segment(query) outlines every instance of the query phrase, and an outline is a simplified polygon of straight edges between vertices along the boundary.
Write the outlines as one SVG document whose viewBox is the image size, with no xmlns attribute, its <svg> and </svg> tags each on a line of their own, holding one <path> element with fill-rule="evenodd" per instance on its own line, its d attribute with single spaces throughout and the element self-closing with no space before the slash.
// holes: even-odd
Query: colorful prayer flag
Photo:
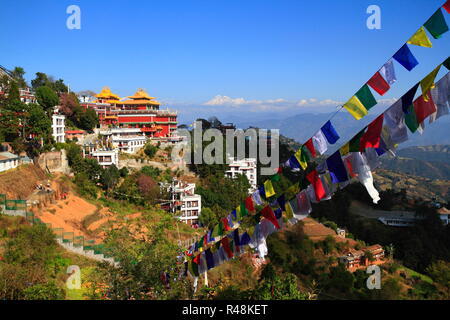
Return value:
<svg viewBox="0 0 450 320">
<path fill-rule="evenodd" d="M 313 144 L 312 138 L 310 138 L 310 139 L 306 141 L 305 145 L 309 151 L 312 157 L 316 157 L 316 151 Z"/>
<path fill-rule="evenodd" d="M 421 124 L 426 118 L 435 112 L 436 112 L 436 107 L 434 102 L 431 96 L 428 91 L 429 96 L 431 97 L 427 100 L 426 101 L 423 95 L 414 101 L 414 109 L 416 116 L 417 123 Z"/>
<path fill-rule="evenodd" d="M 228 237 L 224 237 L 221 241 L 222 246 L 224 249 L 229 259 L 231 259 L 233 257 L 233 253 L 230 247 L 230 245 Z"/>
<path fill-rule="evenodd" d="M 326 139 L 322 131 L 320 129 L 312 138 L 313 142 L 315 143 L 316 149 L 319 153 L 320 154 L 324 154 L 327 150 L 328 146 L 327 145 Z"/>
<path fill-rule="evenodd" d="M 306 177 L 311 184 L 314 189 L 316 200 L 319 201 L 326 195 L 325 192 L 324 188 L 316 170 L 314 170 L 312 171 L 306 175 Z"/>
<path fill-rule="evenodd" d="M 245 201 L 245 206 L 249 212 L 254 213 L 255 211 L 255 209 L 252 196 L 248 196 Z"/>
<path fill-rule="evenodd" d="M 298 207 L 298 212 L 297 210 L 296 214 L 306 215 L 309 214 L 312 210 L 311 204 L 307 194 L 306 190 L 303 190 L 296 195 L 296 199 Z"/>
<path fill-rule="evenodd" d="M 402 102 L 400 98 L 390 107 L 384 112 L 384 117 L 386 125 L 390 128 L 390 136 L 393 143 L 400 143 L 404 142 L 408 140 L 408 136 L 406 127 L 404 122 L 405 114 L 402 108 Z"/>
<path fill-rule="evenodd" d="M 265 206 L 261 212 L 262 216 L 264 217 L 271 222 L 272 222 L 277 229 L 280 229 L 280 227 L 273 211 L 271 207 L 270 206 Z"/>
<path fill-rule="evenodd" d="M 443 15 L 441 8 L 440 8 L 425 22 L 424 26 L 430 33 L 435 39 L 439 39 L 442 35 L 443 34 L 449 30 L 448 26 Z"/>
<path fill-rule="evenodd" d="M 327 166 L 333 181 L 335 183 L 343 182 L 348 180 L 348 175 L 340 153 L 339 150 L 338 150 L 326 160 Z"/>
<path fill-rule="evenodd" d="M 407 112 L 405 115 L 405 123 L 411 132 L 413 133 L 418 130 L 419 124 L 417 121 L 416 115 L 413 104 L 411 104 L 407 111 Z"/>
<path fill-rule="evenodd" d="M 266 198 L 270 198 L 272 196 L 276 194 L 271 181 L 270 179 L 269 179 L 264 182 L 264 189 Z"/>
<path fill-rule="evenodd" d="M 344 108 L 346 108 L 349 113 L 357 120 L 359 120 L 368 114 L 367 110 L 364 106 L 355 95 L 346 103 L 344 104 Z"/>
<path fill-rule="evenodd" d="M 423 26 L 406 42 L 409 44 L 425 47 L 432 48 L 432 44 L 427 35 L 425 30 Z"/>
<path fill-rule="evenodd" d="M 384 114 L 382 114 L 376 118 L 373 122 L 369 124 L 367 130 L 361 138 L 360 147 L 360 151 L 362 152 L 367 148 L 377 148 L 379 147 L 382 128 L 383 124 Z"/>
<path fill-rule="evenodd" d="M 380 70 L 380 72 L 386 81 L 391 85 L 397 81 L 397 80 L 393 63 L 392 59 L 389 59 L 383 66 Z"/>
<path fill-rule="evenodd" d="M 327 121 L 321 129 L 321 130 L 323 134 L 326 138 L 328 142 L 328 143 L 332 144 L 336 143 L 339 138 L 340 138 L 338 134 L 334 128 L 330 120 L 328 121 Z"/>
<path fill-rule="evenodd" d="M 413 103 L 414 97 L 416 93 L 420 83 L 418 83 L 412 87 L 408 92 L 401 97 L 401 101 L 402 109 L 403 110 L 405 114 L 409 108 Z"/>
<path fill-rule="evenodd" d="M 297 160 L 304 171 L 307 168 L 308 164 L 309 158 L 307 154 L 304 149 L 304 146 L 302 146 L 296 151 L 295 156 Z"/>
<path fill-rule="evenodd" d="M 363 129 L 349 141 L 349 152 L 359 152 L 360 150 L 361 141 L 361 137 L 364 135 L 366 128 Z"/>
<path fill-rule="evenodd" d="M 346 144 L 339 149 L 341 154 L 344 155 L 348 154 L 350 151 L 350 146 L 348 141 Z"/>
<path fill-rule="evenodd" d="M 446 0 L 448 1 L 442 6 L 450 15 L 450 0 Z"/>
<path fill-rule="evenodd" d="M 355 94 L 358 99 L 364 106 L 368 111 L 370 109 L 377 104 L 377 102 L 367 84 L 366 84 Z"/>
<path fill-rule="evenodd" d="M 222 221 L 223 223 L 224 231 L 229 231 L 233 229 L 230 226 L 228 222 L 228 219 L 227 218 L 223 218 Z"/>
<path fill-rule="evenodd" d="M 409 71 L 411 71 L 414 67 L 418 65 L 418 62 L 414 56 L 411 52 L 407 44 L 405 44 L 394 54 L 393 58 Z"/>
<path fill-rule="evenodd" d="M 425 101 L 428 101 L 429 97 L 429 90 L 435 87 L 435 83 L 434 81 L 441 67 L 441 64 L 436 68 L 423 79 L 420 82 L 421 87 L 422 91 L 422 95 Z"/>
<path fill-rule="evenodd" d="M 372 87 L 376 92 L 382 96 L 390 89 L 390 87 L 386 80 L 384 79 L 380 73 L 381 72 L 376 72 L 372 77 L 367 83 L 370 87 Z"/>
</svg>

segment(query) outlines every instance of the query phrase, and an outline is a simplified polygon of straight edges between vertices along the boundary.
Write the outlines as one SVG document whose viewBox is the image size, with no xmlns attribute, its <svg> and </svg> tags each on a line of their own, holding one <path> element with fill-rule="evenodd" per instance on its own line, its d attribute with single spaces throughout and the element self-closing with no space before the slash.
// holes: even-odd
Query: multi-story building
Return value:
<svg viewBox="0 0 450 320">
<path fill-rule="evenodd" d="M 164 110 L 160 110 L 160 103 L 146 93 L 143 89 L 139 89 L 133 96 L 129 96 L 127 100 L 121 100 L 119 96 L 111 92 L 109 88 L 105 87 L 96 97 L 98 99 L 94 102 L 84 102 L 80 104 L 86 108 L 93 108 L 99 116 L 99 120 L 102 127 L 111 126 L 126 128 L 139 128 L 146 136 L 154 138 L 165 138 L 170 137 L 177 127 L 177 112 L 168 109 Z"/>
<path fill-rule="evenodd" d="M 57 142 L 64 143 L 65 141 L 65 115 L 53 114 L 52 117 L 52 135 L 55 141 Z"/>
<path fill-rule="evenodd" d="M 21 163 L 21 157 L 10 152 L 5 151 L 7 152 L 0 152 L 0 172 L 1 172 L 18 167 Z"/>
<path fill-rule="evenodd" d="M 118 167 L 119 159 L 119 153 L 118 149 L 113 149 L 111 150 L 98 150 L 92 151 L 90 152 L 88 157 L 96 159 L 100 166 L 104 168 L 110 166 L 114 164 L 117 168 Z"/>
<path fill-rule="evenodd" d="M 241 160 L 234 160 L 233 158 L 229 158 L 230 163 L 229 166 L 229 170 L 225 171 L 225 176 L 231 178 L 235 178 L 239 175 L 245 175 L 247 178 L 250 184 L 249 192 L 256 190 L 257 186 L 257 162 L 255 158 L 245 158 Z"/>
<path fill-rule="evenodd" d="M 367 247 L 363 250 L 356 250 L 352 249 L 348 251 L 346 255 L 339 257 L 338 261 L 345 266 L 348 271 L 352 272 L 364 267 L 366 267 L 372 264 L 382 264 L 384 261 L 385 252 L 382 246 L 378 244 Z M 372 260 L 368 258 L 367 252 L 370 252 Z"/>
<path fill-rule="evenodd" d="M 179 212 L 181 213 L 178 217 L 181 221 L 191 226 L 198 225 L 199 219 L 201 212 L 201 195 L 195 194 L 195 183 L 189 183 L 179 180 L 175 180 L 170 184 L 166 184 L 162 186 L 169 192 L 170 198 L 169 205 L 165 208 L 174 213 Z"/>
<path fill-rule="evenodd" d="M 117 147 L 121 152 L 133 154 L 140 149 L 146 144 L 147 138 L 140 128 L 111 128 L 104 130 L 100 130 L 99 134 L 108 138 L 111 142 L 113 147 Z"/>
</svg>

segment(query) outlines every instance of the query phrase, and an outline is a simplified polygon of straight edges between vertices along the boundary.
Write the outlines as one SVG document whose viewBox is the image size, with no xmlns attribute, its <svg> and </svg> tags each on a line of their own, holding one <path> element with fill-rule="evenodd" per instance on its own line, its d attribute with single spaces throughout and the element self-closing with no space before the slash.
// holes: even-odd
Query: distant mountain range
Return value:
<svg viewBox="0 0 450 320">
<path fill-rule="evenodd" d="M 397 157 L 388 157 L 386 156 L 381 158 L 382 168 L 401 173 L 428 178 L 431 179 L 450 180 L 450 145 L 433 145 L 431 146 L 425 146 L 411 147 L 400 150 L 396 153 Z"/>
<path fill-rule="evenodd" d="M 284 118 L 277 118 L 262 120 L 243 118 L 239 119 L 235 119 L 234 123 L 240 128 L 255 127 L 269 129 L 279 129 L 281 134 L 302 143 L 308 139 L 330 118 L 330 114 L 319 113 L 315 114 L 311 113 L 303 113 Z M 432 124 L 425 123 L 425 130 L 422 136 L 417 132 L 414 134 L 410 134 L 410 139 L 401 145 L 401 147 L 430 145 L 441 144 L 450 144 L 449 126 L 450 124 L 450 116 L 444 116 Z M 332 123 L 341 137 L 337 144 L 328 150 L 331 152 L 335 150 L 354 136 L 360 130 L 366 125 L 376 118 L 375 116 L 369 115 L 358 121 L 345 112 L 339 112 L 332 118 Z"/>
</svg>

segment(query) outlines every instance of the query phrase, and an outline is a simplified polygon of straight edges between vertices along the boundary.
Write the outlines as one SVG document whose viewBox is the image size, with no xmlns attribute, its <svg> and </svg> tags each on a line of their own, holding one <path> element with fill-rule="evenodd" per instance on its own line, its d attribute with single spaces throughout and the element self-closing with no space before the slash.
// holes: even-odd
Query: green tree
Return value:
<svg viewBox="0 0 450 320">
<path fill-rule="evenodd" d="M 147 144 L 144 149 L 144 153 L 150 158 L 153 158 L 158 150 L 158 148 L 157 147 L 152 145 L 153 144 Z"/>
<path fill-rule="evenodd" d="M 40 72 L 37 72 L 36 75 L 35 79 L 31 80 L 31 84 L 33 89 L 35 90 L 40 87 L 44 86 L 48 86 L 49 82 L 48 76 L 44 73 Z"/>
<path fill-rule="evenodd" d="M 42 107 L 49 117 L 53 112 L 54 107 L 59 104 L 59 100 L 58 96 L 50 87 L 46 86 L 42 86 L 37 88 L 35 93 L 38 102 Z"/>
<path fill-rule="evenodd" d="M 24 78 L 25 70 L 21 67 L 16 66 L 13 70 L 12 73 L 12 75 L 17 82 L 18 86 L 21 88 L 26 88 L 27 86 L 27 84 Z"/>
</svg>

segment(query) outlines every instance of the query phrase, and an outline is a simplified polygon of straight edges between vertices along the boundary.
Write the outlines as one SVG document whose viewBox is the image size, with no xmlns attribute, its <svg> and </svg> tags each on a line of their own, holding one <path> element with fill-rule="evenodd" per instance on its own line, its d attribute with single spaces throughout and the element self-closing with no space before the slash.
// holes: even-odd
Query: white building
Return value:
<svg viewBox="0 0 450 320">
<path fill-rule="evenodd" d="M 0 172 L 1 172 L 18 167 L 21 163 L 21 157 L 12 153 L 8 152 L 0 152 Z"/>
<path fill-rule="evenodd" d="M 140 128 L 112 128 L 105 130 L 100 130 L 100 135 L 108 136 L 111 140 L 113 146 L 118 148 L 122 152 L 131 154 L 136 152 L 144 146 L 147 142 L 147 138 Z"/>
<path fill-rule="evenodd" d="M 446 225 L 450 223 L 450 210 L 444 207 L 442 207 L 436 212 L 438 213 L 441 220 L 444 225 Z"/>
<path fill-rule="evenodd" d="M 91 151 L 89 155 L 90 158 L 92 158 L 96 159 L 99 164 L 100 165 L 104 168 L 110 166 L 114 164 L 117 168 L 118 167 L 119 161 L 119 151 L 116 147 L 116 149 L 110 150 L 99 150 Z"/>
<path fill-rule="evenodd" d="M 255 158 L 247 158 L 239 160 L 234 160 L 234 158 L 229 158 L 230 163 L 229 166 L 229 170 L 225 171 L 225 176 L 231 178 L 236 178 L 240 174 L 246 176 L 250 184 L 249 192 L 256 190 L 257 186 L 257 162 Z"/>
<path fill-rule="evenodd" d="M 173 212 L 179 211 L 181 213 L 178 218 L 186 224 L 191 225 L 198 224 L 198 220 L 201 213 L 201 196 L 195 193 L 195 183 L 189 183 L 182 181 L 178 180 L 174 180 L 172 184 L 168 185 L 166 184 L 165 186 L 170 194 L 171 198 L 170 205 L 169 209 Z"/>
<path fill-rule="evenodd" d="M 64 143 L 65 141 L 65 116 L 63 115 L 55 114 L 53 115 L 52 116 L 52 135 L 55 141 L 58 142 Z"/>
</svg>

